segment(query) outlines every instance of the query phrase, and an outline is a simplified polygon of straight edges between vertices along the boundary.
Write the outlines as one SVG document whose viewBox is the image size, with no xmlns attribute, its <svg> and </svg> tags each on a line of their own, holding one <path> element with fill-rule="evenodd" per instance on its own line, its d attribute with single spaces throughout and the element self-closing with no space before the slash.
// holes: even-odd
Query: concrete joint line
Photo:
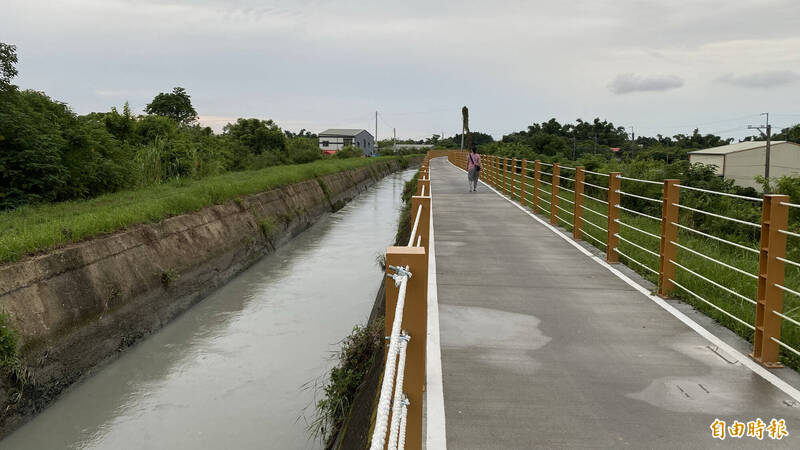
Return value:
<svg viewBox="0 0 800 450">
<path fill-rule="evenodd" d="M 429 225 L 430 229 L 429 240 L 428 285 L 427 343 L 426 370 L 426 411 L 425 416 L 426 430 L 425 449 L 430 450 L 446 450 L 446 434 L 445 411 L 443 395 L 443 380 L 439 323 L 438 290 L 436 272 L 434 215 L 435 207 L 435 200 L 433 194 L 433 183 L 430 184 L 431 200 Z"/>
<path fill-rule="evenodd" d="M 675 317 L 719 349 L 729 355 L 738 359 L 740 363 L 795 400 L 800 402 L 800 390 L 794 387 L 770 372 L 765 368 L 720 339 L 658 296 L 652 295 L 648 289 L 640 285 L 599 257 L 593 254 L 554 226 L 538 217 L 516 202 L 506 197 L 483 181 L 479 180 L 484 186 L 513 205 L 563 239 L 582 253 L 593 260 Z M 464 170 L 454 165 L 453 166 L 463 171 Z"/>
</svg>

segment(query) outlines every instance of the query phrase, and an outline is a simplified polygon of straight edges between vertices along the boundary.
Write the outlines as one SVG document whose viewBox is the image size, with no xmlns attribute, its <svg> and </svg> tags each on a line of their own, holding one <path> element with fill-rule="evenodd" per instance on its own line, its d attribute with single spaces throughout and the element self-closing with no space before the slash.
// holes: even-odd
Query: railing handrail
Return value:
<svg viewBox="0 0 800 450">
<path fill-rule="evenodd" d="M 800 204 L 791 203 L 786 195 L 769 195 L 759 198 L 685 185 L 674 179 L 658 181 L 625 176 L 619 172 L 604 173 L 587 170 L 582 167 L 566 167 L 559 164 L 522 159 L 480 155 L 488 161 L 485 181 L 513 201 L 518 200 L 523 206 L 532 208 L 535 214 L 550 213 L 550 224 L 572 226 L 574 239 L 587 238 L 605 247 L 607 262 L 615 263 L 619 254 L 628 262 L 658 276 L 659 295 L 670 296 L 674 286 L 755 331 L 753 358 L 766 367 L 778 367 L 778 349 L 783 348 L 800 356 L 800 351 L 779 340 L 781 320 L 800 327 L 800 322 L 781 312 L 783 293 L 800 297 L 800 291 L 787 287 L 784 278 L 785 265 L 800 267 L 800 262 L 786 258 L 786 237 L 800 238 L 800 232 L 787 226 L 789 208 L 800 208 Z M 679 201 L 680 190 L 686 190 L 762 203 L 762 221 L 758 223 L 683 204 Z M 760 254 L 759 271 L 756 275 L 677 242 L 680 229 L 751 253 Z M 694 228 L 679 218 L 680 211 L 687 211 L 759 229 L 762 242 L 756 249 Z M 677 249 L 683 249 L 691 254 L 734 271 L 749 280 L 765 278 L 767 283 L 757 283 L 756 301 L 731 289 L 729 283 L 721 283 L 699 273 L 677 259 Z M 757 309 L 753 325 L 730 313 L 696 292 L 677 282 L 676 267 L 702 281 L 704 288 L 720 289 L 731 296 L 764 307 Z M 663 196 L 659 198 L 622 190 L 622 181 L 663 186 Z M 628 232 L 640 233 L 659 241 L 659 252 L 651 250 L 621 233 L 620 225 Z M 624 253 L 618 249 L 619 243 L 659 259 L 658 270 L 634 258 L 641 253 Z M 661 226 L 660 234 L 650 233 L 651 225 L 637 220 L 627 223 L 628 214 L 651 219 Z M 661 217 L 649 214 L 654 205 L 647 206 L 640 212 L 635 199 L 659 204 Z M 608 228 L 603 227 L 583 217 L 585 211 L 607 219 Z M 461 158 L 465 152 L 452 151 L 447 155 L 454 165 L 465 168 Z M 586 174 L 609 178 L 607 187 L 584 180 Z M 595 210 L 582 204 L 588 199 L 606 205 Z M 576 171 L 574 178 L 560 176 L 560 169 Z M 599 189 L 598 198 L 584 193 L 586 187 Z M 773 314 L 780 319 L 765 321 L 764 314 Z M 558 204 L 561 200 L 572 205 L 572 211 Z M 587 223 L 594 228 L 593 234 L 583 229 Z M 562 181 L 572 183 L 569 189 L 561 186 Z M 605 237 L 605 242 L 598 238 L 600 230 Z M 621 196 L 629 197 L 623 205 Z"/>
</svg>

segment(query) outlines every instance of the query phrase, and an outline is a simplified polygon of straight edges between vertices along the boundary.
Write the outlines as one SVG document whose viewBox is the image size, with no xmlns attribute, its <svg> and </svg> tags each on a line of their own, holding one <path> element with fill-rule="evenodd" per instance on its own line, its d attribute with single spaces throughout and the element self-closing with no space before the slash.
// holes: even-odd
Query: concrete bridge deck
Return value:
<svg viewBox="0 0 800 450">
<path fill-rule="evenodd" d="M 693 448 L 758 446 L 800 448 L 800 404 L 775 381 L 757 374 L 758 368 L 739 352 L 712 351 L 714 344 L 654 301 L 538 221 L 482 184 L 476 193 L 467 192 L 466 173 L 439 157 L 431 161 L 436 266 L 447 445 L 451 449 L 540 448 Z M 785 418 L 789 435 L 778 441 L 765 436 L 762 442 L 753 437 L 713 439 L 710 426 L 717 417 L 728 423 Z"/>
</svg>

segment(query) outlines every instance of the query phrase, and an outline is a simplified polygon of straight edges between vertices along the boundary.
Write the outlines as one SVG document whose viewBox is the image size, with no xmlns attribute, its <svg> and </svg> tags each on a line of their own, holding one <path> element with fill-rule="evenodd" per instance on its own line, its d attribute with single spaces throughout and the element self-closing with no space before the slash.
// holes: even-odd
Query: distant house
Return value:
<svg viewBox="0 0 800 450">
<path fill-rule="evenodd" d="M 374 137 L 367 131 L 363 129 L 328 129 L 318 134 L 319 144 L 320 149 L 325 153 L 332 154 L 349 145 L 360 148 L 365 156 L 373 156 L 375 153 L 375 146 Z"/>
<path fill-rule="evenodd" d="M 755 175 L 764 175 L 766 155 L 766 141 L 749 141 L 689 152 L 689 162 L 694 163 L 700 163 L 716 166 L 716 174 L 734 180 L 735 184 L 745 187 L 762 188 L 755 181 Z M 770 177 L 778 177 L 786 175 L 800 174 L 800 145 L 786 141 L 772 141 L 770 153 Z"/>
</svg>

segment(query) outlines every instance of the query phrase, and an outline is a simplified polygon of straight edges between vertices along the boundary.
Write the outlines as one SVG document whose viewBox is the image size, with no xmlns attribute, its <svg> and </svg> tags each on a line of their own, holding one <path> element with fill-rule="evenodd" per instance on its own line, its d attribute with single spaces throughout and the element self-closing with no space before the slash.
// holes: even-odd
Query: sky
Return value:
<svg viewBox="0 0 800 450">
<path fill-rule="evenodd" d="M 16 45 L 19 56 L 17 86 L 38 90 L 70 105 L 79 115 L 122 106 L 126 100 L 137 113 L 157 94 L 181 85 L 188 90 L 202 123 L 218 130 L 238 117 L 272 119 L 285 129 L 318 132 L 328 128 L 365 128 L 374 133 L 377 110 L 379 139 L 388 138 L 396 127 L 398 138 L 420 139 L 436 134 L 452 135 L 461 131 L 461 106 L 470 107 L 470 129 L 500 136 L 555 117 L 562 122 L 601 117 L 640 135 L 691 133 L 692 129 L 739 138 L 753 133 L 746 126 L 762 124 L 767 111 L 775 130 L 800 122 L 800 33 L 800 0 L 702 0 L 454 1 L 180 0 L 0 0 L 0 42 Z"/>
</svg>

